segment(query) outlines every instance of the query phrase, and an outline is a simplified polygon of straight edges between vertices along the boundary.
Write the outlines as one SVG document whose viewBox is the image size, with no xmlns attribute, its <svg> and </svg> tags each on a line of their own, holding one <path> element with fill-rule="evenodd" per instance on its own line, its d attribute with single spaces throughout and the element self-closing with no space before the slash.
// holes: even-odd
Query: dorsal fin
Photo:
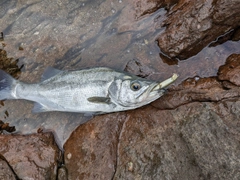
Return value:
<svg viewBox="0 0 240 180">
<path fill-rule="evenodd" d="M 56 69 L 52 67 L 47 67 L 42 76 L 41 81 L 43 81 L 52 77 L 61 72 L 63 71 Z"/>
</svg>

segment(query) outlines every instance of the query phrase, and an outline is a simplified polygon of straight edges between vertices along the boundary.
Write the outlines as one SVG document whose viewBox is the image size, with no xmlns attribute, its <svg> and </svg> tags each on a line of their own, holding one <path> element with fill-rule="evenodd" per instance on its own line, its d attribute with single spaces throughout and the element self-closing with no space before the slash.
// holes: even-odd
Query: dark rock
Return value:
<svg viewBox="0 0 240 180">
<path fill-rule="evenodd" d="M 231 30 L 240 27 L 240 15 L 239 17 L 240 9 L 240 4 L 238 0 L 231 1 L 221 0 L 216 1 L 196 0 L 192 1 L 186 0 L 184 1 L 179 1 L 167 14 L 167 18 L 162 26 L 166 26 L 166 31 L 161 34 L 158 39 L 158 43 L 161 50 L 167 55 L 172 58 L 176 57 L 180 59 L 185 59 L 195 55 L 205 47 L 211 42 L 215 40 L 220 36 Z"/>
<path fill-rule="evenodd" d="M 240 26 L 234 33 L 232 39 L 234 41 L 239 41 L 240 39 Z"/>
<path fill-rule="evenodd" d="M 151 69 L 147 66 L 141 63 L 140 61 L 136 60 L 130 60 L 127 64 L 124 70 L 125 71 L 138 76 L 141 77 L 145 78 L 146 77 L 152 74 L 153 73 L 153 69 Z"/>
<path fill-rule="evenodd" d="M 0 135 L 0 153 L 5 157 L 9 164 L 20 179 L 56 179 L 58 163 L 61 161 L 61 153 L 54 141 L 54 136 L 50 133 L 39 133 L 41 134 L 25 135 L 26 136 L 20 135 Z"/>
</svg>

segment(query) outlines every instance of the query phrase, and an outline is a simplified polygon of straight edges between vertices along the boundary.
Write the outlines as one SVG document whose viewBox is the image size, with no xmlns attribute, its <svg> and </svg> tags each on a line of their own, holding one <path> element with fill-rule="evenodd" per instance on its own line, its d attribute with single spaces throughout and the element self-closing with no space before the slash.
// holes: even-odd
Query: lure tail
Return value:
<svg viewBox="0 0 240 180">
<path fill-rule="evenodd" d="M 11 99 L 15 99 L 13 91 L 13 85 L 16 84 L 16 80 L 12 77 L 2 70 L 0 70 L 0 100 Z"/>
</svg>

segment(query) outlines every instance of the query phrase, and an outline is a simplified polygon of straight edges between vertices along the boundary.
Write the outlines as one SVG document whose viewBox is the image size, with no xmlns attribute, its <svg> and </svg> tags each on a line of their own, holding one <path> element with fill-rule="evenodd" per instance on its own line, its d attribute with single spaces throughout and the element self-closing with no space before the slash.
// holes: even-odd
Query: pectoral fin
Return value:
<svg viewBox="0 0 240 180">
<path fill-rule="evenodd" d="M 94 103 L 98 103 L 111 104 L 110 98 L 106 97 L 99 97 L 95 96 L 97 97 L 89 97 L 87 100 L 90 102 Z"/>
</svg>

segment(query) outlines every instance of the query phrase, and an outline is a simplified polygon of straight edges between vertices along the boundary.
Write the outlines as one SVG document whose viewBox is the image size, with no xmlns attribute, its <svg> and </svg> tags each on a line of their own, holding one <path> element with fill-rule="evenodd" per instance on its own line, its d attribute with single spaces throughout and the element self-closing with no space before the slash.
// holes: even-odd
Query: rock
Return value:
<svg viewBox="0 0 240 180">
<path fill-rule="evenodd" d="M 221 103 L 201 102 L 191 103 L 172 110 L 159 110 L 149 107 L 138 110 L 131 113 L 129 119 L 124 124 L 118 150 L 118 157 L 117 168 L 114 179 L 205 179 L 237 179 L 240 174 L 238 170 L 240 150 L 238 147 L 239 141 L 239 120 L 239 109 L 240 101 L 225 101 Z M 230 112 L 232 108 L 235 109 L 234 113 Z"/>
<path fill-rule="evenodd" d="M 0 155 L 0 179 L 9 180 L 16 180 L 17 178 L 16 176 L 9 165 L 8 164 L 6 160 L 3 156 Z"/>
<path fill-rule="evenodd" d="M 116 162 L 119 139 L 121 135 L 120 131 L 122 128 L 123 123 L 128 117 L 123 113 L 112 113 L 112 114 L 97 116 L 92 120 L 78 127 L 72 134 L 64 146 L 65 153 L 64 158 L 65 165 L 68 170 L 68 180 L 83 179 L 112 179 L 116 168 Z"/>
<path fill-rule="evenodd" d="M 196 111 L 193 115 L 187 114 L 184 119 L 188 121 L 186 123 L 181 130 L 183 138 L 188 145 L 189 149 L 191 149 L 194 155 L 196 163 L 201 170 L 204 175 L 205 179 L 237 179 L 240 177 L 240 173 L 237 169 L 240 164 L 239 156 L 240 154 L 239 145 L 239 113 L 240 113 L 239 109 L 240 101 L 236 100 L 224 100 L 221 102 L 216 104 L 214 103 L 203 103 L 190 110 Z"/>
<path fill-rule="evenodd" d="M 159 110 L 150 106 L 126 113 L 127 116 L 120 127 L 114 132 L 116 129 L 108 125 L 110 123 L 103 123 L 105 118 L 109 121 L 116 122 L 117 118 L 113 115 L 104 115 L 101 117 L 96 117 L 91 121 L 79 127 L 72 135 L 66 145 L 65 159 L 66 165 L 69 171 L 69 179 L 111 179 L 114 174 L 113 179 L 216 179 L 237 179 L 240 174 L 238 170 L 240 163 L 239 157 L 240 151 L 238 147 L 239 141 L 239 117 L 240 111 L 239 109 L 240 101 L 225 100 L 219 103 L 203 102 L 190 103 L 179 107 L 173 110 Z M 104 136 L 106 134 L 111 134 L 111 139 Z M 115 142 L 118 137 L 119 139 L 118 143 Z"/>
<path fill-rule="evenodd" d="M 125 71 L 138 76 L 141 77 L 145 78 L 146 77 L 154 73 L 153 71 L 154 70 L 145 65 L 140 62 L 141 61 L 135 60 L 130 60 L 127 64 L 124 70 Z"/>
<path fill-rule="evenodd" d="M 54 137 L 52 133 L 38 133 L 40 134 L 24 135 L 0 135 L 0 152 L 6 159 L 16 174 L 20 179 L 56 179 L 57 169 L 58 163 L 62 161 L 61 158 L 61 153 L 54 141 Z"/>
<path fill-rule="evenodd" d="M 238 15 L 240 12 L 240 5 L 238 0 L 231 1 L 221 0 L 215 1 L 215 2 L 203 0 L 193 0 L 195 1 L 183 0 L 185 1 L 180 1 L 173 7 L 169 10 L 167 14 L 167 18 L 162 26 L 166 26 L 166 30 L 159 36 L 158 40 L 158 44 L 162 52 L 172 58 L 185 59 L 195 55 L 205 47 L 211 42 L 215 40 L 220 36 L 225 34 L 231 30 L 238 28 L 240 20 L 240 16 Z"/>
<path fill-rule="evenodd" d="M 219 80 L 226 80 L 238 86 L 240 86 L 240 54 L 234 54 L 230 56 L 229 56 L 226 61 L 225 65 L 221 66 L 219 69 L 218 76 Z"/>
</svg>

